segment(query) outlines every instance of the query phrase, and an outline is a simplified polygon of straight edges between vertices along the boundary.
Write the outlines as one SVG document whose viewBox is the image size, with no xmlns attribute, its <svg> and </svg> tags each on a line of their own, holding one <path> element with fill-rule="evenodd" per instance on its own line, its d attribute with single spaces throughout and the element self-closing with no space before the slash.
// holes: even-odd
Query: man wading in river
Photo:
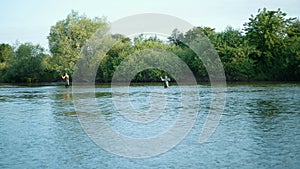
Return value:
<svg viewBox="0 0 300 169">
<path fill-rule="evenodd" d="M 61 76 L 63 80 L 64 78 L 65 82 L 65 86 L 66 88 L 69 87 L 70 83 L 69 82 L 69 75 L 67 73 L 63 73 L 65 74 Z"/>
<path fill-rule="evenodd" d="M 169 86 L 168 80 L 169 81 L 170 81 L 170 77 L 169 79 L 166 75 L 165 78 L 159 77 L 162 79 L 160 80 L 164 82 L 164 88 L 168 88 Z"/>
</svg>

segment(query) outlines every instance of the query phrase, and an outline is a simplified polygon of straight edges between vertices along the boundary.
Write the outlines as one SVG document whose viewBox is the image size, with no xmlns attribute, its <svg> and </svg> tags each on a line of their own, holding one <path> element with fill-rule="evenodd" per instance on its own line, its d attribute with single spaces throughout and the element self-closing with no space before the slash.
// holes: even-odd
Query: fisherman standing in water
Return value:
<svg viewBox="0 0 300 169">
<path fill-rule="evenodd" d="M 168 80 L 169 81 L 170 81 L 170 77 L 169 79 L 166 75 L 165 78 L 159 77 L 162 79 L 160 80 L 164 82 L 164 88 L 168 88 L 169 86 Z"/>
<path fill-rule="evenodd" d="M 70 83 L 69 82 L 69 75 L 67 73 L 63 73 L 65 74 L 61 76 L 63 80 L 64 78 L 65 82 L 65 86 L 66 88 L 69 87 Z"/>
</svg>

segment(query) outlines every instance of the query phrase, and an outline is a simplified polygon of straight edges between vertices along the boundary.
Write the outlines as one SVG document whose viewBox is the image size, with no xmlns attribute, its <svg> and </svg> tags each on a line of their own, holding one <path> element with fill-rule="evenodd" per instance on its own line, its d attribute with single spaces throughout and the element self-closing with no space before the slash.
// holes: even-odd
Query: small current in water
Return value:
<svg viewBox="0 0 300 169">
<path fill-rule="evenodd" d="M 0 88 L 0 168 L 126 168 L 130 169 L 137 168 L 274 168 L 298 168 L 300 164 L 300 84 L 249 84 L 247 85 L 228 85 L 227 91 L 226 105 L 220 122 L 212 136 L 203 144 L 199 144 L 199 137 L 210 107 L 211 87 L 204 85 L 199 85 L 200 107 L 195 124 L 186 137 L 176 146 L 170 150 L 157 156 L 146 158 L 129 158 L 115 155 L 103 149 L 92 141 L 83 130 L 77 117 L 73 102 L 72 88 L 66 88 L 59 86 L 21 87 L 13 88 L 4 86 Z M 149 123 L 145 124 L 134 125 L 129 121 L 124 120 L 114 107 L 110 88 L 100 86 L 95 89 L 97 102 L 106 120 L 113 129 L 123 134 L 139 138 L 150 137 L 162 132 L 173 125 L 178 115 L 177 110 L 181 109 L 180 100 L 181 94 L 176 85 L 166 89 L 160 86 L 130 86 L 130 100 L 132 105 L 140 110 L 149 110 L 151 106 L 150 93 L 157 97 L 164 96 L 168 93 L 166 98 L 168 110 Z"/>
</svg>

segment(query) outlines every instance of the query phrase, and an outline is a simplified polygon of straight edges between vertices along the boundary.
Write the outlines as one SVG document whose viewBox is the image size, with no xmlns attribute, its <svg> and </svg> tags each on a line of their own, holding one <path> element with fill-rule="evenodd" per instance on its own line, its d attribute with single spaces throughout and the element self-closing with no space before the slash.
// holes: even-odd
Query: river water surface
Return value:
<svg viewBox="0 0 300 169">
<path fill-rule="evenodd" d="M 18 87 L 6 86 L 0 87 L 0 168 L 126 168 L 130 169 L 139 168 L 275 168 L 298 168 L 300 164 L 300 84 L 261 84 L 228 85 L 227 91 L 226 105 L 219 124 L 212 136 L 203 144 L 199 144 L 199 136 L 209 111 L 211 91 L 210 86 L 199 84 L 200 106 L 194 127 L 180 143 L 168 151 L 156 156 L 148 158 L 130 158 L 116 155 L 105 150 L 99 146 L 84 132 L 78 119 L 74 106 L 72 88 L 65 88 L 61 86 Z M 149 92 L 154 91 L 164 96 L 168 92 L 166 99 L 167 101 L 166 107 L 171 107 L 168 112 L 156 119 L 152 123 L 135 127 L 128 122 L 123 122 L 113 105 L 109 87 L 98 86 L 95 90 L 95 97 L 108 123 L 114 130 L 118 130 L 125 135 L 130 135 L 136 137 L 148 137 L 164 131 L 167 127 L 172 125 L 177 109 L 181 107 L 177 105 L 176 100 L 181 95 L 176 85 L 164 90 L 162 86 L 131 86 L 130 100 L 132 105 L 140 109 L 149 109 Z"/>
</svg>

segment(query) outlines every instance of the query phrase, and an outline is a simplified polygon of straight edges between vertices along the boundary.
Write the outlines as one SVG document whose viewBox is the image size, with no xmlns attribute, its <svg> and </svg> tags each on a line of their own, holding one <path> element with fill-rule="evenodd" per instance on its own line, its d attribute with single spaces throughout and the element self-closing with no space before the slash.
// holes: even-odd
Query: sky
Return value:
<svg viewBox="0 0 300 169">
<path fill-rule="evenodd" d="M 124 17 L 137 14 L 150 13 L 156 13 L 165 14 L 177 17 L 186 21 L 195 26 L 206 26 L 214 28 L 219 32 L 225 30 L 227 26 L 231 26 L 236 29 L 242 29 L 244 24 L 250 18 L 251 14 L 256 15 L 259 8 L 265 7 L 269 10 L 276 10 L 279 8 L 288 14 L 288 17 L 300 17 L 300 0 L 125 0 L 51 0 L 2 0 L 0 4 L 0 43 L 6 43 L 14 45 L 17 41 L 21 43 L 30 42 L 34 44 L 39 44 L 48 50 L 48 42 L 47 37 L 50 31 L 50 27 L 60 20 L 64 20 L 67 16 L 73 10 L 85 15 L 90 18 L 101 17 L 106 17 L 109 22 L 113 22 Z"/>
</svg>

